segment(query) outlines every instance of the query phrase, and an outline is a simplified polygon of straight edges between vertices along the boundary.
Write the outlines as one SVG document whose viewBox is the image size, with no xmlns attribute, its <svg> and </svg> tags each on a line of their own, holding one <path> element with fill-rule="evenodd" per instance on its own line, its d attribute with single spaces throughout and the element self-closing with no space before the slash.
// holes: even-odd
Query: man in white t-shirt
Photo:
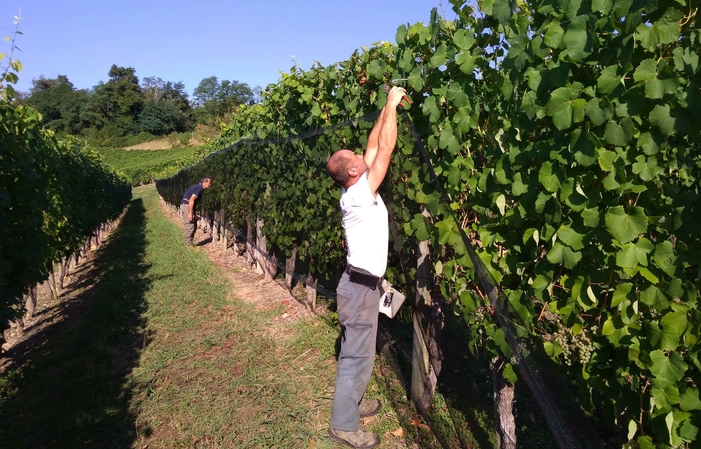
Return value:
<svg viewBox="0 0 701 449">
<path fill-rule="evenodd" d="M 331 424 L 328 430 L 329 437 L 333 440 L 355 448 L 373 448 L 380 444 L 380 437 L 375 433 L 366 431 L 360 427 L 360 418 L 376 414 L 381 408 L 381 401 L 363 399 L 374 365 L 380 293 L 378 287 L 386 270 L 388 247 L 388 219 L 387 210 L 377 191 L 386 174 L 397 139 L 397 107 L 406 93 L 403 88 L 395 86 L 389 91 L 387 102 L 371 132 L 364 156 L 357 155 L 351 150 L 339 150 L 332 155 L 327 164 L 327 170 L 331 177 L 342 186 L 341 205 L 347 250 L 347 267 L 339 282 L 337 289 L 337 310 L 342 329 Z"/>
</svg>

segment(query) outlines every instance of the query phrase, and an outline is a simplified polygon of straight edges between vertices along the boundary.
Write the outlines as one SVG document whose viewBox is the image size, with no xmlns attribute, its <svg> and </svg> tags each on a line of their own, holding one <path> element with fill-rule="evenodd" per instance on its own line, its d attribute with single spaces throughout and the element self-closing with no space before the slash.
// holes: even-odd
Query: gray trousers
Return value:
<svg viewBox="0 0 701 449">
<path fill-rule="evenodd" d="M 185 245 L 193 245 L 193 240 L 196 230 L 197 221 L 193 218 L 192 222 L 189 221 L 189 204 L 181 204 L 180 209 L 181 214 L 183 218 Z"/>
<path fill-rule="evenodd" d="M 378 313 L 380 293 L 379 289 L 372 290 L 362 285 L 350 282 L 345 272 L 339 282 L 337 289 L 337 310 L 339 320 L 342 326 L 341 347 L 338 362 L 331 423 L 332 428 L 345 431 L 356 431 L 360 425 L 360 415 L 358 406 L 364 394 L 370 379 L 374 365 L 378 320 Z"/>
</svg>

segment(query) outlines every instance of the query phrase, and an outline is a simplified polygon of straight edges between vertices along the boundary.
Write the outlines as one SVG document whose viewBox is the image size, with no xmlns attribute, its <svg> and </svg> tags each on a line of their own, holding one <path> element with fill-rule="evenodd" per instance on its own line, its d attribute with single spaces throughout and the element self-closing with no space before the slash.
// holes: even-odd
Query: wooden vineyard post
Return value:
<svg viewBox="0 0 701 449">
<path fill-rule="evenodd" d="M 59 284 L 61 289 L 65 288 L 64 287 L 64 282 L 65 278 L 69 273 L 69 268 L 71 256 L 70 255 L 63 258 L 59 260 Z"/>
<path fill-rule="evenodd" d="M 413 316 L 413 340 L 412 363 L 411 398 L 419 411 L 426 414 L 434 394 L 438 376 L 441 366 L 435 336 L 436 330 L 432 312 L 434 307 L 430 292 L 433 280 L 428 240 L 419 243 L 418 250 L 416 279 L 417 285 Z M 422 212 L 424 216 L 429 216 L 425 208 Z"/>
<path fill-rule="evenodd" d="M 277 272 L 277 259 L 275 255 L 268 252 L 267 245 L 267 239 L 263 232 L 264 221 L 258 217 L 256 224 L 256 271 L 260 274 L 262 273 L 267 279 L 272 280 L 274 279 Z"/>
<path fill-rule="evenodd" d="M 26 312 L 26 316 L 30 318 L 33 317 L 36 308 L 37 302 L 37 291 L 36 286 L 32 286 L 29 290 L 26 296 L 25 305 Z"/>
<path fill-rule="evenodd" d="M 310 272 L 307 278 L 306 283 L 307 303 L 310 307 L 313 312 L 316 306 L 317 295 L 316 284 L 312 275 Z"/>
<path fill-rule="evenodd" d="M 296 265 L 296 261 L 298 249 L 298 245 L 295 245 L 292 250 L 290 257 L 286 259 L 285 268 L 285 285 L 287 289 L 291 292 L 293 287 L 293 281 L 294 277 L 293 276 Z"/>
<path fill-rule="evenodd" d="M 265 253 L 267 250 L 267 240 L 262 232 L 263 226 L 263 221 L 260 217 L 256 217 L 256 230 L 255 234 L 256 238 L 255 242 L 254 255 L 256 266 L 256 273 L 265 275 L 267 277 L 266 263 L 265 258 Z"/>
<path fill-rule="evenodd" d="M 229 246 L 229 241 L 230 234 L 227 229 L 226 222 L 226 212 L 220 208 L 220 216 L 219 214 L 220 222 L 220 237 L 222 244 L 223 249 L 226 250 Z M 237 251 L 235 251 L 235 254 L 238 255 Z"/>
<path fill-rule="evenodd" d="M 424 396 L 430 365 L 428 346 L 426 340 L 426 332 L 422 329 L 426 321 L 423 316 L 429 308 L 429 304 L 426 304 L 426 299 L 431 299 L 426 297 L 426 271 L 425 266 L 428 259 L 428 246 L 426 242 L 419 243 L 419 254 L 417 262 L 417 290 L 415 300 L 415 305 L 413 315 L 412 373 L 411 382 L 411 399 L 421 411 L 426 411 L 426 404 L 422 403 L 420 399 Z"/>
<path fill-rule="evenodd" d="M 503 449 L 516 449 L 516 425 L 513 410 L 515 395 L 515 385 L 504 378 L 503 373 L 507 360 L 502 356 L 496 356 L 491 360 L 490 364 L 492 375 L 495 410 L 496 429 L 499 440 L 498 448 Z"/>
<path fill-rule="evenodd" d="M 255 264 L 255 250 L 254 246 L 255 236 L 255 230 L 252 223 L 250 217 L 246 217 L 246 225 L 247 229 L 246 240 L 246 258 L 250 264 Z"/>
<path fill-rule="evenodd" d="M 48 267 L 49 277 L 47 281 L 50 289 L 52 298 L 54 301 L 58 299 L 58 293 L 56 285 L 56 281 L 54 272 L 53 263 L 49 262 Z"/>
<path fill-rule="evenodd" d="M 212 214 L 212 218 L 211 222 L 212 242 L 218 242 L 220 239 L 220 225 L 219 227 L 220 217 L 221 213 L 220 210 L 214 210 Z"/>
</svg>

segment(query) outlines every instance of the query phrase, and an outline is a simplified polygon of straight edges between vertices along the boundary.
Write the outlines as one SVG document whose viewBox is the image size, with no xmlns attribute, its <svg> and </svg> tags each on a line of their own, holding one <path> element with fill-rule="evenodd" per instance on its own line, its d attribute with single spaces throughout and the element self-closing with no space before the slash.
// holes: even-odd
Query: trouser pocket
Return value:
<svg viewBox="0 0 701 449">
<path fill-rule="evenodd" d="M 375 348 L 375 338 L 373 338 L 373 328 L 372 324 L 366 323 L 347 323 L 342 330 L 342 340 L 340 357 L 347 358 L 352 358 L 374 356 Z"/>
</svg>

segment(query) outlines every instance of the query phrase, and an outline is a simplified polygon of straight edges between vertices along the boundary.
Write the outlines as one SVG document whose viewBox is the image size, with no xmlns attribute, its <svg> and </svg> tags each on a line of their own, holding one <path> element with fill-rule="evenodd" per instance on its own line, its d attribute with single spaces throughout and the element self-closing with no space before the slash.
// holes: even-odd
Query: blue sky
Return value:
<svg viewBox="0 0 701 449">
<path fill-rule="evenodd" d="M 281 72 L 288 72 L 295 63 L 306 71 L 316 60 L 325 66 L 348 59 L 354 50 L 381 41 L 395 42 L 396 29 L 402 24 L 428 23 L 433 6 L 448 20 L 456 18 L 448 0 L 308 0 L 296 1 L 250 0 L 246 1 L 202 0 L 197 1 L 135 0 L 107 1 L 97 0 L 0 0 L 0 27 L 3 37 L 12 34 L 14 15 L 21 15 L 17 45 L 21 50 L 13 56 L 24 64 L 17 87 L 20 91 L 29 91 L 32 79 L 42 76 L 50 78 L 65 74 L 78 89 L 91 88 L 100 81 L 107 81 L 111 64 L 135 68 L 139 79 L 150 76 L 160 77 L 165 81 L 183 81 L 189 94 L 205 78 L 211 76 L 248 83 L 252 88 L 278 82 Z M 9 50 L 9 43 L 1 43 L 0 52 Z"/>
</svg>

